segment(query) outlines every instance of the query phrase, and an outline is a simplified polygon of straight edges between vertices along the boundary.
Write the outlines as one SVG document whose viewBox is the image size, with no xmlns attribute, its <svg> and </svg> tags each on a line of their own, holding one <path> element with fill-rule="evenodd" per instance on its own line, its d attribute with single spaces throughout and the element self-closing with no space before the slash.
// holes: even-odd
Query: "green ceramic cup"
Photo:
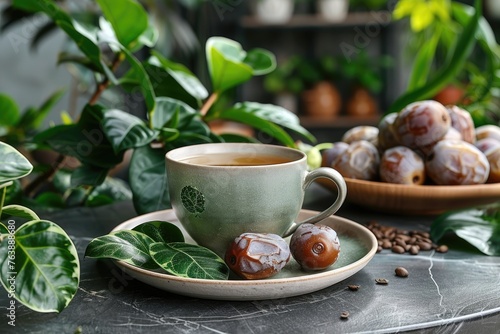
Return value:
<svg viewBox="0 0 500 334">
<path fill-rule="evenodd" d="M 197 243 L 210 249 L 222 256 L 234 238 L 245 232 L 272 233 L 286 237 L 293 233 L 300 223 L 315 223 L 335 213 L 344 202 L 347 191 L 346 183 L 341 175 L 332 168 L 320 168 L 311 172 L 307 171 L 306 155 L 298 150 L 274 145 L 231 143 L 217 143 L 188 146 L 172 150 L 166 154 L 166 166 L 171 204 L 178 219 L 189 234 Z M 317 215 L 303 222 L 295 222 L 303 203 L 305 189 L 317 178 L 327 178 L 336 184 L 339 193 L 331 206 Z M 261 160 L 269 164 L 246 165 L 235 165 L 241 162 L 233 159 L 252 163 Z"/>
</svg>

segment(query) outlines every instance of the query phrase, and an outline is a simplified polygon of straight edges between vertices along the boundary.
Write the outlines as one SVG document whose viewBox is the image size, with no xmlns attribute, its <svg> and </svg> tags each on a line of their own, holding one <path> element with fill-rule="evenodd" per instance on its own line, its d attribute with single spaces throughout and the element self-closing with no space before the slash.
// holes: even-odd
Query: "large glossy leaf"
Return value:
<svg viewBox="0 0 500 334">
<path fill-rule="evenodd" d="M 188 68 L 181 64 L 173 62 L 169 60 L 164 57 L 158 52 L 153 50 L 152 53 L 153 56 L 149 59 L 149 63 L 156 66 L 161 67 L 167 71 L 176 81 L 182 88 L 192 96 L 200 100 L 205 99 L 208 95 L 208 91 L 201 82 Z"/>
<path fill-rule="evenodd" d="M 170 208 L 170 198 L 167 185 L 167 179 L 165 163 L 165 151 L 161 149 L 154 149 L 148 146 L 146 146 L 135 149 L 130 163 L 129 176 L 130 185 L 133 193 L 133 200 L 136 211 L 141 214 L 160 210 Z"/>
<path fill-rule="evenodd" d="M 201 246 L 178 242 L 166 244 L 162 243 L 154 243 L 150 245 L 150 253 L 153 258 L 161 268 L 174 275 L 182 277 L 203 279 L 226 280 L 229 276 L 229 269 L 225 263 L 220 257 L 210 250 Z"/>
<path fill-rule="evenodd" d="M 239 43 L 226 38 L 216 37 L 211 37 L 206 44 L 206 53 L 209 71 L 211 78 L 214 91 L 219 93 L 245 82 L 252 78 L 253 74 L 253 70 L 251 66 L 243 62 L 247 54 L 242 48 Z"/>
<path fill-rule="evenodd" d="M 463 239 L 475 247 L 484 254 L 498 256 L 500 255 L 500 210 L 498 205 L 496 208 L 490 208 L 486 209 L 482 208 L 472 209 L 446 213 L 440 216 L 432 223 L 430 233 L 433 240 L 438 241 L 448 232 L 453 232 L 459 237 Z"/>
<path fill-rule="evenodd" d="M 4 94 L 0 94 L 0 126 L 11 126 L 16 124 L 18 120 L 20 115 L 18 106 L 16 102 L 10 97 Z"/>
<path fill-rule="evenodd" d="M 103 183 L 110 169 L 95 166 L 87 164 L 83 164 L 74 170 L 71 175 L 71 186 L 75 187 L 80 185 L 97 186 Z"/>
<path fill-rule="evenodd" d="M 20 226 L 15 233 L 15 253 L 9 253 L 9 239 L 4 239 L 0 244 L 0 276 L 3 286 L 11 293 L 11 277 L 15 274 L 15 298 L 26 306 L 36 311 L 43 312 L 60 312 L 70 303 L 78 288 L 80 273 L 80 266 L 77 251 L 72 241 L 62 228 L 50 221 L 36 220 Z"/>
<path fill-rule="evenodd" d="M 141 4 L 133 0 L 97 0 L 106 18 L 112 25 L 117 38 L 121 44 L 128 48 L 130 48 L 137 39 L 145 32 L 148 27 L 148 16 Z"/>
<path fill-rule="evenodd" d="M 310 132 L 301 126 L 299 118 L 294 114 L 288 110 L 282 107 L 270 104 L 264 104 L 253 102 L 244 102 L 235 104 L 232 109 L 247 114 L 252 114 L 261 118 L 269 121 L 281 127 L 292 131 L 302 136 L 312 142 L 315 142 L 315 138 Z"/>
<path fill-rule="evenodd" d="M 128 200 L 132 200 L 132 193 L 128 183 L 118 178 L 107 177 L 104 182 L 95 188 L 88 197 L 85 205 L 90 206 L 95 206 L 122 201 Z"/>
<path fill-rule="evenodd" d="M 102 121 L 103 130 L 113 147 L 116 153 L 128 149 L 146 145 L 155 139 L 156 132 L 148 128 L 142 120 L 135 116 L 120 110 L 112 109 L 105 112 Z"/>
<path fill-rule="evenodd" d="M 159 221 L 151 221 L 139 225 L 133 228 L 134 231 L 140 232 L 150 237 L 156 242 L 166 243 L 175 242 L 185 242 L 183 234 L 179 228 L 175 225 L 169 222 Z"/>
<path fill-rule="evenodd" d="M 172 98 L 164 97 L 160 97 L 156 99 L 156 109 L 152 119 L 152 126 L 156 129 L 160 129 L 165 127 L 172 128 L 181 128 L 187 126 L 191 121 L 197 112 L 192 108 L 188 105 L 181 101 Z"/>
<path fill-rule="evenodd" d="M 155 242 L 150 237 L 140 232 L 128 230 L 111 232 L 110 234 L 93 239 L 88 245 L 85 252 L 85 257 L 96 258 L 109 258 L 123 261 L 135 266 L 146 269 L 155 269 L 159 267 L 149 254 L 149 245 Z"/>
<path fill-rule="evenodd" d="M 115 153 L 114 149 L 102 130 L 101 126 L 101 122 L 103 118 L 103 108 L 97 105 L 87 105 L 84 109 L 77 124 L 63 125 L 55 126 L 44 131 L 35 136 L 35 141 L 40 145 L 45 145 L 62 154 L 75 157 L 84 163 L 103 168 L 110 168 L 115 166 L 122 161 L 123 156 L 123 152 L 119 152 Z"/>
<path fill-rule="evenodd" d="M 146 71 L 150 81 L 151 81 L 155 95 L 159 97 L 172 97 L 185 103 L 192 107 L 197 108 L 201 106 L 201 101 L 194 97 L 183 88 L 164 68 L 147 63 L 144 63 L 143 66 Z M 133 80 L 131 85 L 127 83 L 122 83 L 122 87 L 130 90 L 132 85 L 132 89 L 136 84 Z M 124 79 L 129 79 L 125 77 Z"/>
<path fill-rule="evenodd" d="M 0 184 L 17 179 L 21 178 L 27 175 L 32 171 L 33 167 L 29 161 L 19 152 L 14 148 L 6 143 L 0 142 Z"/>
</svg>

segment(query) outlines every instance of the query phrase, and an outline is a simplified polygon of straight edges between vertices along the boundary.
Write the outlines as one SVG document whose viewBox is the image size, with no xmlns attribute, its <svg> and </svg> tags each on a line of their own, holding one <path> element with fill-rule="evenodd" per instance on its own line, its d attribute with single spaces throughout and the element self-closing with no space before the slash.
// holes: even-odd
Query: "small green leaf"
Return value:
<svg viewBox="0 0 500 334">
<path fill-rule="evenodd" d="M 142 120 L 135 116 L 120 110 L 113 109 L 105 111 L 102 121 L 103 130 L 111 143 L 115 152 L 120 152 L 128 149 L 146 145 L 155 139 L 156 135 L 156 132 L 148 128 Z"/>
<path fill-rule="evenodd" d="M 4 94 L 0 94 L 0 125 L 5 126 L 12 126 L 16 124 L 18 120 L 20 115 L 18 106 L 16 102 L 10 97 Z"/>
<path fill-rule="evenodd" d="M 15 257 L 8 251 L 11 239 L 5 238 L 0 244 L 0 280 L 7 291 L 14 294 L 16 299 L 31 309 L 40 312 L 60 312 L 67 306 L 74 296 L 78 287 L 80 276 L 80 266 L 76 248 L 71 240 L 62 228 L 50 221 L 34 220 L 20 226 L 15 233 Z M 16 272 L 15 283 L 15 292 L 10 289 L 12 272 Z"/>
<path fill-rule="evenodd" d="M 146 269 L 155 269 L 159 267 L 149 254 L 149 245 L 154 243 L 153 239 L 146 235 L 137 231 L 123 230 L 110 233 L 110 234 L 93 239 L 86 248 L 85 257 L 96 258 L 109 258 L 123 261 L 135 266 Z"/>
<path fill-rule="evenodd" d="M 128 48 L 145 32 L 148 27 L 148 16 L 141 4 L 133 0 L 97 0 L 106 18 L 112 25 L 117 38 L 121 44 Z"/>
<path fill-rule="evenodd" d="M 247 55 L 239 43 L 226 38 L 218 37 L 210 37 L 206 44 L 206 53 L 209 71 L 212 80 L 213 90 L 217 92 L 221 92 L 245 82 L 252 78 L 253 74 L 253 70 L 251 66 L 243 62 Z"/>
<path fill-rule="evenodd" d="M 184 242 L 185 240 L 183 234 L 179 228 L 175 225 L 171 223 L 167 222 L 159 221 L 151 221 L 139 225 L 133 228 L 134 231 L 140 232 L 150 237 L 156 242 L 166 243 L 177 242 Z"/>
<path fill-rule="evenodd" d="M 202 100 L 208 97 L 208 91 L 201 82 L 188 68 L 181 64 L 173 62 L 169 60 L 164 57 L 158 52 L 153 50 L 152 53 L 153 57 L 150 58 L 148 62 L 164 69 L 169 73 L 184 90 L 197 99 Z"/>
<path fill-rule="evenodd" d="M 179 277 L 220 280 L 227 280 L 229 276 L 229 269 L 222 259 L 209 249 L 200 246 L 184 243 L 180 243 L 176 242 L 167 244 L 161 243 L 154 243 L 150 245 L 150 254 L 159 266 L 168 272 Z"/>
<path fill-rule="evenodd" d="M 153 128 L 158 129 L 165 127 L 172 128 L 181 128 L 186 126 L 197 113 L 193 108 L 181 101 L 172 98 L 164 97 L 158 97 L 156 100 L 156 109 L 153 115 L 152 122 Z"/>
<path fill-rule="evenodd" d="M 267 50 L 257 48 L 249 51 L 244 59 L 244 63 L 250 66 L 253 70 L 253 75 L 264 75 L 269 73 L 273 71 L 276 67 L 276 59 L 273 53 Z"/>
<path fill-rule="evenodd" d="M 165 163 L 165 151 L 160 149 L 154 149 L 148 146 L 144 146 L 134 150 L 131 160 L 129 174 L 130 184 L 133 194 L 134 206 L 137 212 L 141 214 L 170 208 L 170 199 L 167 184 L 167 179 Z"/>
<path fill-rule="evenodd" d="M 26 207 L 19 205 L 9 205 L 2 208 L 2 215 L 7 215 L 15 217 L 24 218 L 30 220 L 40 220 L 40 219 L 36 213 L 30 209 Z"/>
<path fill-rule="evenodd" d="M 21 178 L 27 175 L 32 171 L 33 167 L 29 161 L 19 152 L 14 148 L 6 143 L 0 142 L 0 184 L 17 179 Z"/>
<path fill-rule="evenodd" d="M 186 210 L 196 215 L 202 214 L 205 210 L 205 197 L 196 187 L 188 186 L 184 186 L 181 191 L 181 199 L 182 203 Z"/>
</svg>

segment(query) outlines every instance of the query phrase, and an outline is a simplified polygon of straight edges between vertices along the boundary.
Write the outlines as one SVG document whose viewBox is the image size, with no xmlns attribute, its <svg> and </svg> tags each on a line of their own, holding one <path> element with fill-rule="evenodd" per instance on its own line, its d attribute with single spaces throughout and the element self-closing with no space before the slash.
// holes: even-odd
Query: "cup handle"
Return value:
<svg viewBox="0 0 500 334">
<path fill-rule="evenodd" d="M 325 178 L 330 180 L 335 183 L 338 192 L 337 197 L 333 204 L 325 210 L 318 214 L 298 223 L 293 223 L 287 231 L 283 235 L 284 238 L 289 236 L 294 233 L 298 226 L 304 223 L 309 223 L 314 224 L 334 214 L 341 207 L 345 200 L 347 192 L 347 187 L 344 179 L 341 174 L 334 169 L 326 167 L 322 167 L 309 172 L 306 176 L 303 187 L 304 191 L 313 181 L 319 178 Z"/>
</svg>

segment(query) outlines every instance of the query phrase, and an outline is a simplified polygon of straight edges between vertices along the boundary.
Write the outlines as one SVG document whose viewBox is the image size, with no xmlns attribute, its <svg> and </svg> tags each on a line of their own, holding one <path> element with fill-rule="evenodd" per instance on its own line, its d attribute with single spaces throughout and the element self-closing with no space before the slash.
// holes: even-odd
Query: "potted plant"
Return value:
<svg viewBox="0 0 500 334">
<path fill-rule="evenodd" d="M 341 58 L 341 70 L 343 75 L 350 84 L 351 90 L 350 95 L 346 103 L 346 113 L 351 116 L 368 117 L 378 114 L 378 104 L 373 95 L 380 92 L 384 84 L 381 69 L 391 66 L 392 62 L 392 58 L 384 55 L 377 57 L 370 56 L 366 52 L 362 52 L 352 58 Z"/>
<path fill-rule="evenodd" d="M 63 184 L 61 192 L 54 194 L 64 205 L 87 205 L 91 202 L 103 204 L 109 202 L 109 197 L 117 191 L 114 184 L 108 184 L 110 170 L 122 162 L 126 153 L 131 153 L 128 178 L 130 185 L 129 191 L 138 214 L 170 208 L 164 154 L 173 148 L 200 143 L 239 141 L 255 142 L 257 139 L 231 134 L 214 134 L 208 125 L 215 120 L 228 120 L 248 125 L 268 135 L 285 146 L 297 147 L 288 130 L 312 142 L 315 138 L 299 124 L 299 119 L 286 109 L 273 105 L 244 101 L 222 107 L 215 105 L 226 92 L 246 82 L 254 76 L 267 74 L 275 68 L 275 57 L 270 52 L 260 49 L 245 51 L 239 43 L 222 37 L 211 37 L 206 41 L 205 54 L 211 86 L 210 92 L 188 67 L 169 59 L 154 49 L 158 34 L 150 23 L 147 11 L 136 0 L 96 0 L 101 12 L 97 20 L 81 25 L 78 15 L 70 15 L 57 3 L 50 0 L 13 1 L 14 9 L 32 14 L 42 13 L 49 17 L 49 23 L 59 28 L 74 42 L 78 52 L 61 54 L 55 62 L 75 64 L 89 72 L 95 79 L 92 93 L 77 117 L 37 132 L 34 137 L 26 136 L 19 144 L 27 148 L 45 149 L 58 154 L 55 162 L 45 166 L 38 165 L 27 186 L 31 191 L 24 189 L 25 195 L 35 194 L 55 202 L 55 198 L 44 194 L 51 194 Z M 4 206 L 5 187 L 31 171 L 31 164 L 9 145 L 0 145 L 0 188 L 4 188 L 0 208 Z M 42 301 L 58 301 L 57 308 L 48 302 L 33 308 L 43 312 L 59 311 L 67 305 L 73 292 L 58 290 L 54 293 L 41 289 L 28 290 L 31 284 L 24 284 L 24 290 L 21 286 L 11 295 L 22 302 L 25 296 Z M 57 238 L 65 242 L 65 260 L 72 261 L 70 272 L 61 273 L 62 268 L 53 269 L 57 276 L 71 281 L 71 288 L 79 282 L 76 278 L 77 260 L 69 258 L 66 253 L 72 254 L 71 242 L 57 229 Z M 2 104 L 2 115 L 14 115 L 14 119 L 0 116 L 2 135 L 15 132 L 16 118 L 22 119 L 14 102 Z M 124 99 L 124 106 L 108 104 L 101 96 L 110 89 L 120 89 L 129 93 Z M 24 207 L 16 206 L 11 210 L 3 208 L 4 214 L 17 215 L 31 221 L 39 221 L 38 216 Z M 1 274 L 2 283 L 9 284 L 4 281 L 9 253 L 0 251 Z M 0 249 L 8 248 L 8 226 L 1 225 Z M 145 119 L 135 116 L 125 111 L 125 107 L 145 110 Z M 75 158 L 79 164 L 74 168 L 65 168 L 68 157 Z M 50 233 L 56 231 L 52 224 L 44 223 Z M 42 239 L 33 240 L 34 244 L 45 246 Z M 58 293 L 65 293 L 65 299 L 56 298 Z M 24 200 L 36 204 L 29 195 Z M 18 227 L 16 234 L 26 230 Z M 6 127 L 1 122 L 11 122 Z"/>
<path fill-rule="evenodd" d="M 287 92 L 300 97 L 302 106 L 304 110 L 304 114 L 314 117 L 325 118 L 332 118 L 340 112 L 342 105 L 342 99 L 340 93 L 334 83 L 339 74 L 338 61 L 333 57 L 326 56 L 316 59 L 309 59 L 297 56 L 291 58 L 277 69 L 276 73 L 272 73 L 265 79 L 265 86 L 269 91 L 282 93 Z"/>
</svg>

